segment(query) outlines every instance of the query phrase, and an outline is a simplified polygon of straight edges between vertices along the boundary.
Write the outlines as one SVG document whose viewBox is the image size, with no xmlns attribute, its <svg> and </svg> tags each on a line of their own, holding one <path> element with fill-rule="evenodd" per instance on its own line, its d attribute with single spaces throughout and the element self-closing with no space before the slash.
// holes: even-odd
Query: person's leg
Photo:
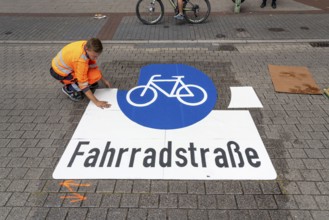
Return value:
<svg viewBox="0 0 329 220">
<path fill-rule="evenodd" d="M 266 5 L 266 0 L 263 0 L 261 5 L 259 6 L 262 8 L 264 8 Z"/>
<path fill-rule="evenodd" d="M 82 100 L 83 98 L 80 91 L 81 91 L 78 86 L 75 82 L 73 74 L 69 74 L 68 76 L 62 76 L 58 74 L 51 68 L 50 67 L 50 72 L 51 76 L 52 76 L 61 83 L 65 85 L 62 88 L 63 93 L 67 95 L 71 100 L 76 101 Z"/>
<path fill-rule="evenodd" d="M 276 0 L 272 0 L 272 5 L 271 5 L 274 10 L 277 6 L 276 5 Z"/>
<path fill-rule="evenodd" d="M 183 0 L 178 0 L 177 3 L 179 13 L 175 16 L 173 17 L 180 20 L 184 19 L 183 12 Z"/>
</svg>

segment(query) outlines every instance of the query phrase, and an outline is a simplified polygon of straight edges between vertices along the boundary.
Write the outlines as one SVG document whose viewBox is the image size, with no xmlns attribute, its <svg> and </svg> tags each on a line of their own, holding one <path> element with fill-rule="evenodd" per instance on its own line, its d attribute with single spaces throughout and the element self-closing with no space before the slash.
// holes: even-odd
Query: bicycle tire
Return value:
<svg viewBox="0 0 329 220">
<path fill-rule="evenodd" d="M 134 101 L 133 101 L 131 97 L 132 93 L 134 93 L 138 90 L 140 89 L 144 90 L 146 86 L 147 85 L 139 85 L 141 86 L 137 86 L 128 91 L 127 96 L 126 94 L 126 99 L 129 104 L 136 107 L 144 107 L 149 105 L 156 101 L 156 100 L 158 96 L 158 94 L 157 91 L 152 87 L 147 88 L 153 93 L 153 97 L 148 101 L 141 103 L 137 103 Z M 140 93 L 136 93 L 138 94 Z"/>
<path fill-rule="evenodd" d="M 183 6 L 183 13 L 185 17 L 186 20 L 190 23 L 194 24 L 198 24 L 203 22 L 209 17 L 211 9 L 211 6 L 209 0 L 185 0 Z"/>
<path fill-rule="evenodd" d="M 189 106 L 197 106 L 205 102 L 206 101 L 208 96 L 206 91 L 201 87 L 197 85 L 187 84 L 186 87 L 180 87 L 177 91 L 177 95 L 178 93 L 177 99 L 182 103 Z M 191 90 L 191 88 L 194 88 L 201 92 L 203 94 L 203 98 L 201 100 L 194 102 L 189 102 L 183 98 L 190 98 L 190 96 L 185 96 L 181 95 L 181 91 L 187 88 L 188 88 Z M 194 97 L 193 95 L 192 97 Z"/>
<path fill-rule="evenodd" d="M 164 6 L 161 0 L 154 0 L 154 5 L 152 5 L 152 0 L 140 0 L 137 2 L 136 9 L 136 14 L 138 18 L 143 24 L 150 25 L 156 24 L 161 21 L 164 15 Z"/>
</svg>

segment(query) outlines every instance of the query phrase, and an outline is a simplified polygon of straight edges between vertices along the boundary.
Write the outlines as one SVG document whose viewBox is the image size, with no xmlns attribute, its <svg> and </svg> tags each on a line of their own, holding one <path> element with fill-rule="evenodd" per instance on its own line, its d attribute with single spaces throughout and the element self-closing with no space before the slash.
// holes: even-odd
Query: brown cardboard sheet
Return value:
<svg viewBox="0 0 329 220">
<path fill-rule="evenodd" d="M 289 93 L 302 94 L 322 94 L 322 92 L 314 80 L 312 76 L 307 67 L 293 66 L 284 66 L 268 65 L 269 70 L 276 93 L 277 92 Z"/>
</svg>

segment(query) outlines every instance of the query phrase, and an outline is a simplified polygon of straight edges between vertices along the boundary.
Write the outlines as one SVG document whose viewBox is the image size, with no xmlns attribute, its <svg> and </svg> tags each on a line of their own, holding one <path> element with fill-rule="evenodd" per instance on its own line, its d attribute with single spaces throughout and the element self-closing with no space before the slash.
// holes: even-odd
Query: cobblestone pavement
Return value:
<svg viewBox="0 0 329 220">
<path fill-rule="evenodd" d="M 327 87 L 329 83 L 328 75 L 329 67 L 327 59 L 328 47 L 313 47 L 307 43 L 275 43 L 253 44 L 232 44 L 233 50 L 227 51 L 219 44 L 120 44 L 105 44 L 105 50 L 100 59 L 105 76 L 110 79 L 114 87 L 125 89 L 132 87 L 137 79 L 140 67 L 150 63 L 183 63 L 193 65 L 209 75 L 216 84 L 224 104 L 217 104 L 216 109 L 224 108 L 228 97 L 225 92 L 229 86 L 236 85 L 253 86 L 265 108 L 250 111 L 277 172 L 279 177 L 273 181 L 199 181 L 135 180 L 81 180 L 76 182 L 91 185 L 87 187 L 74 187 L 73 191 L 87 197 L 85 201 L 73 203 L 62 197 L 71 195 L 67 189 L 59 184 L 63 181 L 52 179 L 52 173 L 80 119 L 88 102 L 72 103 L 60 90 L 60 85 L 49 76 L 48 71 L 51 59 L 63 45 L 59 44 L 0 44 L 1 53 L 0 58 L 1 73 L 0 90 L 0 179 L 0 219 L 139 219 L 329 219 L 329 213 L 329 152 L 328 99 L 320 95 L 275 94 L 266 64 L 307 66 L 321 88 Z"/>
<path fill-rule="evenodd" d="M 211 0 L 213 12 L 207 23 L 193 26 L 185 23 L 175 23 L 168 13 L 160 25 L 146 26 L 139 24 L 134 14 L 135 0 L 97 0 L 92 2 L 83 0 L 64 1 L 36 0 L 0 0 L 0 196 L 0 220 L 43 219 L 198 219 L 280 219 L 329 219 L 329 100 L 322 95 L 303 95 L 275 93 L 267 67 L 268 64 L 308 67 L 318 85 L 322 88 L 328 88 L 329 83 L 328 44 L 328 19 L 326 0 L 292 0 L 278 1 L 278 7 L 276 11 L 268 7 L 263 10 L 259 9 L 258 1 L 247 0 L 243 5 L 242 14 L 233 16 L 231 0 L 219 1 Z M 99 61 L 104 74 L 117 89 L 129 89 L 135 85 L 141 67 L 151 63 L 182 63 L 194 66 L 212 78 L 216 85 L 220 99 L 216 105 L 215 109 L 226 109 L 230 99 L 229 86 L 253 86 L 265 108 L 250 110 L 251 114 L 279 177 L 272 181 L 210 181 L 166 180 L 74 180 L 80 186 L 72 186 L 71 191 L 59 181 L 52 178 L 53 171 L 83 114 L 89 101 L 73 103 L 61 91 L 61 86 L 48 74 L 51 60 L 67 41 L 88 38 L 92 36 L 102 37 L 105 49 Z M 97 12 L 107 13 L 108 19 L 94 20 L 91 16 Z M 71 202 L 70 196 L 85 195 L 85 201 Z M 327 41 L 320 47 L 312 47 L 308 41 Z"/>
</svg>

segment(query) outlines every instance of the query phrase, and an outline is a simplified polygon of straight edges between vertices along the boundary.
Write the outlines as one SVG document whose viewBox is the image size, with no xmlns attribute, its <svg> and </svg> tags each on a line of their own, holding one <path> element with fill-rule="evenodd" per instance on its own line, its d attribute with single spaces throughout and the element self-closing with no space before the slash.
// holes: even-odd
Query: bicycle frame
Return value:
<svg viewBox="0 0 329 220">
<path fill-rule="evenodd" d="M 175 10 L 176 10 L 178 6 L 176 2 L 177 1 L 169 0 L 168 1 L 173 8 Z M 183 10 L 188 11 L 192 11 L 192 9 L 190 8 L 183 8 Z M 188 0 L 186 1 L 189 2 Z"/>
<path fill-rule="evenodd" d="M 174 93 L 177 91 L 177 87 L 180 85 L 186 89 L 187 92 L 188 93 L 180 96 L 185 97 L 193 97 L 193 95 L 186 85 L 181 79 L 185 77 L 183 76 L 172 76 L 173 78 L 177 78 L 175 79 L 154 79 L 157 77 L 161 77 L 161 75 L 153 75 L 148 82 L 145 87 L 145 88 L 141 94 L 141 96 L 144 96 L 147 90 L 152 86 L 162 93 L 168 97 L 177 97 L 177 94 Z M 155 83 L 157 82 L 175 82 L 175 83 L 170 93 L 167 92 Z"/>
</svg>

